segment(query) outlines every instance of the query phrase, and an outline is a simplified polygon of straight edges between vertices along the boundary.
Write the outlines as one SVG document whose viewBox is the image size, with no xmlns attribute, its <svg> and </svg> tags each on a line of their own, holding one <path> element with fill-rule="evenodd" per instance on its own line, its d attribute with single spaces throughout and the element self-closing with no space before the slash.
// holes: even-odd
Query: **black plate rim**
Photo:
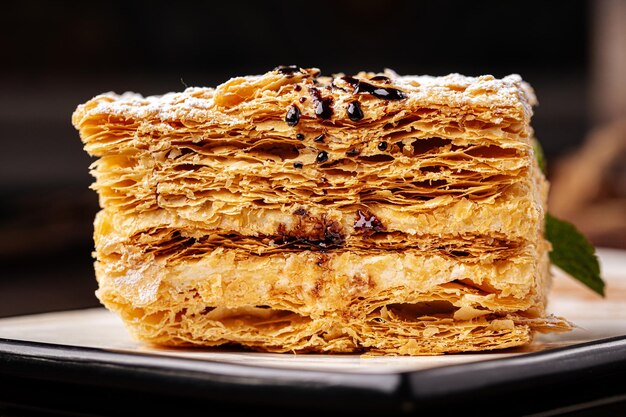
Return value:
<svg viewBox="0 0 626 417">
<path fill-rule="evenodd" d="M 110 388 L 139 389 L 162 395 L 195 395 L 199 398 L 246 401 L 252 403 L 306 405 L 323 409 L 347 409 L 364 413 L 383 410 L 403 413 L 409 410 L 444 410 L 455 403 L 450 400 L 483 399 L 488 394 L 492 401 L 504 403 L 521 394 L 533 394 L 534 401 L 521 410 L 536 411 L 599 400 L 626 393 L 626 387 L 618 382 L 626 376 L 626 335 L 542 351 L 407 372 L 367 373 L 283 368 L 180 357 L 148 352 L 130 352 L 88 347 L 82 347 L 0 338 L 0 383 L 15 378 L 30 381 L 45 381 L 52 386 L 56 383 L 87 384 L 98 390 Z M 95 373 L 101 377 L 96 381 L 88 379 Z M 584 388 L 593 383 L 592 390 Z M 471 406 L 465 410 L 471 412 Z"/>
</svg>

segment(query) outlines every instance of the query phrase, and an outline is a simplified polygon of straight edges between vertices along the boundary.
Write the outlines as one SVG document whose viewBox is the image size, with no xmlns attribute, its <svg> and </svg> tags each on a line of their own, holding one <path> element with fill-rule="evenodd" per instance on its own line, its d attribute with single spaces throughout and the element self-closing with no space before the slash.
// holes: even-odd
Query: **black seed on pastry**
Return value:
<svg viewBox="0 0 626 417">
<path fill-rule="evenodd" d="M 301 162 L 294 162 L 293 165 L 295 169 L 302 169 L 303 167 L 303 163 Z"/>
<path fill-rule="evenodd" d="M 358 101 L 354 101 L 348 104 L 347 111 L 348 117 L 353 121 L 360 121 L 364 116 L 362 110 Z"/>
<path fill-rule="evenodd" d="M 294 65 L 284 66 L 280 65 L 282 66 L 275 67 L 277 68 L 273 69 L 284 75 L 292 75 L 295 73 L 301 72 L 303 71 L 299 67 Z"/>
<path fill-rule="evenodd" d="M 299 100 L 300 103 L 304 103 L 307 99 L 306 97 L 300 97 Z"/>
<path fill-rule="evenodd" d="M 297 91 L 301 91 L 302 87 L 298 84 L 294 86 L 294 90 Z"/>
<path fill-rule="evenodd" d="M 359 155 L 360 151 L 358 149 L 354 148 L 349 150 L 346 153 L 347 156 L 354 156 Z"/>
<path fill-rule="evenodd" d="M 300 133 L 298 133 L 297 135 L 296 133 L 296 138 L 299 140 L 303 140 L 305 139 L 305 135 Z"/>
<path fill-rule="evenodd" d="M 384 151 L 386 150 L 388 146 L 387 142 L 383 142 L 385 141 L 381 142 L 377 146 L 380 151 Z"/>
<path fill-rule="evenodd" d="M 319 143 L 320 143 L 324 142 L 325 136 L 324 134 L 320 134 L 320 135 L 315 138 L 314 137 L 314 142 Z"/>
<path fill-rule="evenodd" d="M 300 119 L 301 114 L 299 109 L 296 105 L 291 105 L 288 109 L 285 119 L 286 122 L 289 126 L 293 126 L 292 127 L 297 125 Z"/>
<path fill-rule="evenodd" d="M 316 158 L 316 162 L 319 163 L 323 163 L 327 161 L 328 159 L 328 153 L 325 151 L 320 151 L 317 156 Z"/>
</svg>

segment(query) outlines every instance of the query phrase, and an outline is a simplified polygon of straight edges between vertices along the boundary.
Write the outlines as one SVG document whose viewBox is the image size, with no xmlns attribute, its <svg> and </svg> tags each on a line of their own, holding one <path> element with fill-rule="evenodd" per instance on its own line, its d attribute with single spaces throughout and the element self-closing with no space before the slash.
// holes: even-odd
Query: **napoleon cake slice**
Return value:
<svg viewBox="0 0 626 417">
<path fill-rule="evenodd" d="M 568 322 L 544 314 L 550 283 L 548 249 L 543 233 L 548 185 L 534 158 L 530 122 L 535 95 L 521 77 L 400 76 L 391 71 L 322 77 L 317 70 L 282 66 L 263 75 L 234 78 L 215 88 L 188 88 L 184 92 L 146 98 L 132 93 L 99 95 L 76 109 L 72 119 L 89 154 L 98 158 L 91 168 L 102 209 L 95 221 L 97 295 L 106 307 L 119 314 L 135 336 L 147 342 L 177 346 L 234 344 L 269 352 L 358 352 L 419 355 L 507 348 L 528 343 L 535 332 L 568 330 Z"/>
</svg>

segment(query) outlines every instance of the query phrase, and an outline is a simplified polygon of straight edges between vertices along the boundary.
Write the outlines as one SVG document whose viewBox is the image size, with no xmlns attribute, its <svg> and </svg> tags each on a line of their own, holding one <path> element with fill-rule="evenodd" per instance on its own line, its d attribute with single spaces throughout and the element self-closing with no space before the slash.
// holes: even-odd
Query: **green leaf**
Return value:
<svg viewBox="0 0 626 417">
<path fill-rule="evenodd" d="M 582 233 L 577 230 L 575 226 L 565 221 L 559 220 L 548 213 L 546 216 L 545 232 L 546 239 L 551 242 L 553 248 L 549 255 L 552 264 L 558 267 L 600 295 L 604 297 L 604 292 L 605 284 L 600 275 L 600 266 L 593 246 Z"/>
<path fill-rule="evenodd" d="M 545 176 L 547 167 L 544 151 L 540 143 L 537 138 L 532 138 L 532 144 L 534 151 L 535 157 L 537 161 L 538 165 L 540 169 L 544 174 Z"/>
</svg>

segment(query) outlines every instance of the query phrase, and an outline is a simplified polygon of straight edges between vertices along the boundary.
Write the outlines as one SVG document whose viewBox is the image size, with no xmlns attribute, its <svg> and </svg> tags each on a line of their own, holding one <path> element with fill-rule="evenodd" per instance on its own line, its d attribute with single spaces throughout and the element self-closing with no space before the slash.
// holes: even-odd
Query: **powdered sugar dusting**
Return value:
<svg viewBox="0 0 626 417">
<path fill-rule="evenodd" d="M 497 79 L 491 75 L 485 75 L 477 77 L 470 77 L 455 73 L 438 77 L 425 75 L 419 76 L 391 76 L 395 84 L 410 91 L 410 95 L 420 99 L 427 97 L 437 103 L 449 102 L 459 105 L 467 104 L 476 105 L 485 105 L 489 107 L 515 107 L 522 106 L 527 114 L 532 115 L 532 106 L 537 104 L 536 98 L 532 89 L 518 74 L 511 74 L 501 79 Z M 395 74 L 393 71 L 388 74 Z"/>
<path fill-rule="evenodd" d="M 532 114 L 532 106 L 537 104 L 533 90 L 519 75 L 514 74 L 498 79 L 490 75 L 472 77 L 454 73 L 445 76 L 413 75 L 401 76 L 387 68 L 384 73 L 391 79 L 393 86 L 402 90 L 406 93 L 408 100 L 423 106 L 431 104 L 455 107 L 474 106 L 489 109 L 517 109 L 528 119 Z M 216 88 L 190 87 L 182 92 L 173 92 L 158 96 L 144 97 L 131 91 L 120 95 L 111 92 L 100 95 L 84 105 L 79 106 L 76 113 L 84 115 L 115 115 L 126 118 L 159 120 L 163 122 L 182 120 L 210 120 L 215 118 L 217 114 L 222 122 L 238 119 L 235 114 L 224 114 L 216 104 L 214 98 Z M 350 93 L 340 89 L 336 89 L 331 93 L 336 96 L 336 100 L 342 102 Z M 236 77 L 243 82 L 256 82 L 264 76 Z"/>
</svg>

